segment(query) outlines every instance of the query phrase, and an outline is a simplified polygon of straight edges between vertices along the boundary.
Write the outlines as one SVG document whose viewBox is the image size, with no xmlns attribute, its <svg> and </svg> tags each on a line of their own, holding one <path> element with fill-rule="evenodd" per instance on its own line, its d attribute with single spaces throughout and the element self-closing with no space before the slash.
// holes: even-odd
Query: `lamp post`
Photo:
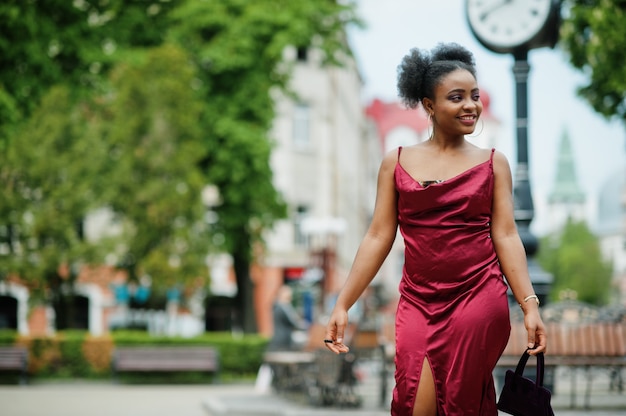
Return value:
<svg viewBox="0 0 626 416">
<path fill-rule="evenodd" d="M 534 256 L 538 248 L 538 239 L 530 232 L 530 225 L 534 216 L 534 208 L 529 177 L 528 136 L 528 76 L 530 69 L 528 62 L 528 52 L 525 48 L 513 52 L 514 61 L 513 72 L 515 80 L 516 102 L 516 130 L 517 152 L 517 164 L 515 172 L 514 197 L 514 213 L 516 222 L 527 256 L 529 272 L 533 286 L 542 304 L 546 301 L 553 278 L 551 274 L 544 271 L 534 260 Z"/>
</svg>

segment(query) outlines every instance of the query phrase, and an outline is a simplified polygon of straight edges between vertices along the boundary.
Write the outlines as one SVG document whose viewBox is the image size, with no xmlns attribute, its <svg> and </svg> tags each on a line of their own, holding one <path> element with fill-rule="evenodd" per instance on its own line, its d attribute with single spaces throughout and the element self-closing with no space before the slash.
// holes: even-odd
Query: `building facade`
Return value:
<svg viewBox="0 0 626 416">
<path fill-rule="evenodd" d="M 259 258 L 253 273 L 258 330 L 262 334 L 271 334 L 271 306 L 278 288 L 285 283 L 296 286 L 296 297 L 302 304 L 301 311 L 310 322 L 321 320 L 332 306 L 334 295 L 342 285 L 370 218 L 378 163 L 381 159 L 381 150 L 371 125 L 365 116 L 361 99 L 362 81 L 356 62 L 349 56 L 344 56 L 340 67 L 323 66 L 321 52 L 315 49 L 288 48 L 285 52 L 285 62 L 294 64 L 293 77 L 289 87 L 296 96 L 276 93 L 275 98 L 277 112 L 271 136 L 276 143 L 270 160 L 276 187 L 288 204 L 288 218 L 277 223 L 273 230 L 266 234 L 266 249 Z"/>
</svg>

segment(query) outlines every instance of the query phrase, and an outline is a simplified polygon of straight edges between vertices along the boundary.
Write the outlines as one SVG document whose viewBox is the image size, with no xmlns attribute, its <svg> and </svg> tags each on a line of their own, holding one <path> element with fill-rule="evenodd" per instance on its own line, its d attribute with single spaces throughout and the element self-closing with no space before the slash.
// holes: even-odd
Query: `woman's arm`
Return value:
<svg viewBox="0 0 626 416">
<path fill-rule="evenodd" d="M 348 322 L 348 309 L 356 302 L 375 276 L 391 249 L 397 233 L 397 197 L 394 180 L 394 172 L 397 161 L 397 151 L 392 151 L 387 154 L 383 160 L 378 174 L 377 193 L 373 217 L 369 228 L 360 245 L 345 284 L 339 294 L 334 308 L 327 325 L 326 339 L 334 342 L 325 344 L 334 353 L 347 352 L 349 348 L 343 344 L 344 332 Z"/>
<path fill-rule="evenodd" d="M 518 233 L 514 217 L 514 207 L 513 203 L 511 170 L 507 159 L 497 151 L 494 156 L 494 169 L 495 179 L 491 231 L 492 240 L 503 272 L 516 300 L 520 305 L 524 313 L 524 323 L 528 333 L 528 347 L 533 348 L 532 355 L 541 352 L 545 352 L 546 346 L 546 337 L 545 328 L 540 316 L 538 306 L 538 301 L 534 298 L 526 298 L 535 294 L 528 271 L 526 255 L 523 245 Z"/>
</svg>

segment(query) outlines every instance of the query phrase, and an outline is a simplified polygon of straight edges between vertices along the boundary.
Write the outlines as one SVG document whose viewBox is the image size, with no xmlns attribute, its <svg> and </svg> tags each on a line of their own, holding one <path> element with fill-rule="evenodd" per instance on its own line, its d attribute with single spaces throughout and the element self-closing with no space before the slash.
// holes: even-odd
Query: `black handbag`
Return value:
<svg viewBox="0 0 626 416">
<path fill-rule="evenodd" d="M 497 404 L 499 410 L 515 416 L 555 416 L 551 406 L 551 393 L 547 388 L 543 387 L 544 369 L 544 357 L 543 353 L 537 354 L 537 364 L 536 381 L 523 377 L 524 369 L 530 355 L 527 349 L 520 359 L 515 371 L 510 370 L 506 370 L 504 385 Z"/>
</svg>

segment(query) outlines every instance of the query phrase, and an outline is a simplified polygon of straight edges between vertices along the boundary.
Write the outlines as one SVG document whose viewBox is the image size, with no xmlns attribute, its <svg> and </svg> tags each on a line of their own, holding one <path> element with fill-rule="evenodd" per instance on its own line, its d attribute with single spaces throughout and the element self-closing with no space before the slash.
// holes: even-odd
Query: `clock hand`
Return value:
<svg viewBox="0 0 626 416">
<path fill-rule="evenodd" d="M 479 17 L 480 20 L 483 21 L 493 12 L 508 4 L 512 2 L 514 0 L 503 0 L 495 6 L 488 10 L 482 13 Z"/>
</svg>

